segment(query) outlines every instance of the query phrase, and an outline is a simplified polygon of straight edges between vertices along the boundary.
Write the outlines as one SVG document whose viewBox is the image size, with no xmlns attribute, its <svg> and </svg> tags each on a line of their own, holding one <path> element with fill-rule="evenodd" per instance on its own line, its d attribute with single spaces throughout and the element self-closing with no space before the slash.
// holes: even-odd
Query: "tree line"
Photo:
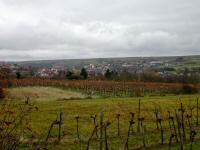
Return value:
<svg viewBox="0 0 200 150">
<path fill-rule="evenodd" d="M 58 79 L 77 80 L 84 80 L 88 79 L 97 80 L 112 80 L 121 81 L 119 80 L 126 81 L 133 81 L 152 82 L 157 82 L 176 83 L 182 83 L 186 84 L 189 83 L 196 84 L 194 83 L 199 83 L 200 79 L 200 76 L 198 72 L 190 72 L 186 67 L 182 72 L 175 74 L 161 74 L 157 71 L 153 69 L 147 69 L 143 71 L 139 72 L 130 72 L 126 70 L 119 71 L 108 69 L 103 73 L 96 73 L 92 74 L 89 72 L 84 68 L 82 68 L 80 72 L 75 72 L 71 70 L 69 70 L 63 73 L 64 72 L 60 72 L 55 76 L 49 78 L 54 79 Z M 24 78 L 37 77 L 35 76 L 29 76 L 21 75 L 23 74 L 19 71 L 16 72 L 15 75 L 11 74 L 9 69 L 1 68 L 0 69 L 0 79 L 14 79 L 12 78 L 20 79 Z"/>
</svg>

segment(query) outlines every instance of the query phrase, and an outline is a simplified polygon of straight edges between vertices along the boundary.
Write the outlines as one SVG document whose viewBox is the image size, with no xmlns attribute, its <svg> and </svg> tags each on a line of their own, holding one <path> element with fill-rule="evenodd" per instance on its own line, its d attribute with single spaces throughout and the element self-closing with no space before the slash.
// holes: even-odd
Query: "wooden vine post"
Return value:
<svg viewBox="0 0 200 150">
<path fill-rule="evenodd" d="M 108 141 L 107 138 L 108 140 L 107 133 L 107 129 L 108 127 L 111 123 L 109 121 L 104 125 L 104 129 L 105 139 L 105 150 L 109 150 L 108 145 Z"/>
<path fill-rule="evenodd" d="M 190 150 L 192 150 L 193 143 L 194 141 L 194 137 L 195 137 L 197 133 L 196 132 L 193 128 L 192 126 L 192 122 L 191 119 L 192 121 L 191 115 L 186 114 L 188 115 L 186 116 L 187 118 L 190 130 Z"/>
<path fill-rule="evenodd" d="M 95 114 L 96 115 L 91 115 L 90 119 L 91 117 L 93 120 L 94 127 L 97 126 L 96 117 L 98 116 Z M 98 134 L 97 130 L 95 131 L 96 137 L 98 137 Z"/>
<path fill-rule="evenodd" d="M 182 135 L 181 130 L 181 123 L 179 114 L 175 111 L 176 115 L 177 123 L 178 127 L 178 131 L 180 142 L 181 150 L 185 149 L 184 148 L 184 144 Z"/>
<path fill-rule="evenodd" d="M 93 130 L 91 135 L 88 140 L 86 150 L 89 150 L 90 143 L 95 133 L 98 129 L 98 125 L 96 125 Z"/>
<path fill-rule="evenodd" d="M 175 137 L 176 141 L 177 144 L 178 142 L 178 138 L 176 128 L 174 121 L 174 117 L 170 115 L 170 111 L 168 111 L 169 117 L 168 116 L 169 121 L 169 125 L 171 133 L 171 136 L 169 144 L 170 145 L 172 141 L 172 138 Z"/>
<path fill-rule="evenodd" d="M 125 145 L 124 150 L 129 150 L 129 139 L 131 130 L 131 128 L 133 133 L 133 125 L 135 124 L 134 119 L 134 113 L 131 113 L 131 120 L 129 121 L 129 125 L 127 137 Z"/>
<path fill-rule="evenodd" d="M 177 110 L 181 112 L 181 126 L 183 134 L 183 140 L 185 143 L 186 139 L 186 136 L 184 122 L 184 116 L 185 108 L 184 110 L 182 102 L 181 104 L 181 108 Z"/>
<path fill-rule="evenodd" d="M 157 130 L 159 130 L 159 126 L 158 123 L 159 125 L 158 118 L 158 110 L 159 109 L 155 108 L 154 113 L 155 113 L 156 121 L 156 126 Z"/>
<path fill-rule="evenodd" d="M 144 117 L 140 118 L 139 117 L 140 125 L 142 130 L 143 144 L 144 149 L 146 147 L 145 136 L 145 128 L 144 121 Z"/>
<path fill-rule="evenodd" d="M 139 105 L 138 110 L 138 120 L 137 131 L 140 132 L 140 120 L 139 122 L 141 107 L 140 109 L 141 105 L 141 100 L 139 98 L 139 100 L 138 107 Z"/>
<path fill-rule="evenodd" d="M 120 119 L 120 114 L 116 114 L 117 120 L 117 130 L 118 128 L 117 134 L 119 138 L 120 135 L 120 121 L 119 117 Z"/>
<path fill-rule="evenodd" d="M 62 114 L 63 116 L 62 111 L 60 111 L 59 118 L 59 120 L 57 119 L 51 123 L 50 128 L 49 128 L 47 136 L 45 141 L 45 145 L 46 145 L 48 144 L 48 140 L 50 136 L 52 130 L 54 126 L 54 125 L 58 125 L 58 142 L 60 142 L 61 138 L 61 127 L 63 123 L 63 118 Z"/>
<path fill-rule="evenodd" d="M 170 114 L 170 111 L 168 111 L 168 113 L 169 125 L 171 136 L 170 134 L 169 145 L 169 150 L 171 149 L 172 141 L 172 140 L 174 137 L 174 135 L 171 123 L 171 118 L 172 118 Z"/>
<path fill-rule="evenodd" d="M 58 123 L 59 127 L 59 129 L 58 133 L 59 131 L 58 136 L 58 140 L 60 143 L 61 135 L 61 127 L 63 123 L 63 119 L 62 114 L 63 116 L 62 112 L 62 110 L 59 115 L 59 125 Z"/>
<path fill-rule="evenodd" d="M 75 115 L 76 122 L 76 124 L 77 136 L 78 141 L 80 139 L 79 128 L 79 118 L 81 118 L 77 115 L 76 117 Z"/>
<path fill-rule="evenodd" d="M 163 129 L 162 124 L 162 119 L 160 118 L 159 117 L 158 122 L 160 126 L 161 136 L 161 145 L 165 144 L 164 143 Z"/>
<path fill-rule="evenodd" d="M 196 135 L 197 134 L 196 131 L 192 131 L 191 134 L 190 146 L 190 150 L 192 150 L 193 142 L 194 142 L 194 138 Z"/>
<path fill-rule="evenodd" d="M 131 120 L 132 124 L 131 125 L 131 130 L 132 134 L 134 134 L 134 130 L 133 132 L 134 126 L 134 120 L 135 114 L 132 112 L 130 112 L 131 116 Z"/>
<path fill-rule="evenodd" d="M 103 131 L 104 121 L 103 123 L 104 119 L 104 112 L 101 112 L 100 117 L 100 150 L 103 150 Z"/>
<path fill-rule="evenodd" d="M 196 119 L 196 125 L 200 124 L 199 123 L 198 119 L 199 117 L 199 98 L 197 98 L 197 119 L 196 117 L 197 121 Z"/>
</svg>

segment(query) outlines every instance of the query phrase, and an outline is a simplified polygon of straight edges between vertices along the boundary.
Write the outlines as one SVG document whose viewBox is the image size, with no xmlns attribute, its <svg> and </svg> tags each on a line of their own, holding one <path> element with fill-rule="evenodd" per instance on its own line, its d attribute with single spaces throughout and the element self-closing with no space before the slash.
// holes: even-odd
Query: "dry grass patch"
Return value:
<svg viewBox="0 0 200 150">
<path fill-rule="evenodd" d="M 8 91 L 7 99 L 16 100 L 23 100 L 27 99 L 28 96 L 30 100 L 41 101 L 58 100 L 62 100 L 79 99 L 83 99 L 88 97 L 87 95 L 77 92 L 64 90 L 62 89 L 51 87 L 19 87 L 15 88 L 10 88 Z"/>
</svg>

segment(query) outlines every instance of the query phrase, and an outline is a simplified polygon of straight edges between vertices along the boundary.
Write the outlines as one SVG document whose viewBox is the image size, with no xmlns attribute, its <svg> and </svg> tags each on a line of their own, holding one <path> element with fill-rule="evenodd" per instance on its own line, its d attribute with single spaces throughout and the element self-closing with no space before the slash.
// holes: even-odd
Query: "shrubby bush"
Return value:
<svg viewBox="0 0 200 150">
<path fill-rule="evenodd" d="M 5 98 L 5 93 L 3 88 L 1 86 L 0 88 L 0 100 Z"/>
<path fill-rule="evenodd" d="M 193 85 L 188 84 L 184 84 L 182 88 L 183 89 L 183 93 L 188 94 L 193 94 L 198 93 L 198 91 L 197 87 L 196 87 Z"/>
<path fill-rule="evenodd" d="M 38 149 L 40 148 L 35 148 L 40 145 L 38 145 L 37 141 L 33 143 L 30 141 L 33 141 L 34 137 L 36 137 L 35 139 L 37 139 L 37 138 L 30 126 L 30 115 L 32 112 L 35 106 L 33 104 L 27 103 L 22 103 L 19 105 L 21 106 L 16 109 L 16 105 L 13 103 L 5 103 L 7 102 L 3 103 L 2 104 L 0 108 L 0 150 L 15 150 L 19 149 L 19 146 L 23 144 L 25 140 L 25 139 L 29 138 L 26 136 L 29 134 L 31 138 L 30 139 L 28 142 L 32 148 L 33 149 Z"/>
</svg>

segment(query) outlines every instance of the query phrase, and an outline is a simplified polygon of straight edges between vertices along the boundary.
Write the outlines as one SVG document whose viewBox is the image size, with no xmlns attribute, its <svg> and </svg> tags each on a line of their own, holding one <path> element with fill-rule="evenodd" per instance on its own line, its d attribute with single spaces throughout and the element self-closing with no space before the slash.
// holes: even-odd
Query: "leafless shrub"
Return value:
<svg viewBox="0 0 200 150">
<path fill-rule="evenodd" d="M 0 85 L 0 100 L 5 98 L 5 91 Z"/>
<path fill-rule="evenodd" d="M 188 84 L 184 84 L 182 88 L 183 89 L 183 93 L 188 94 L 194 94 L 198 92 L 198 88 L 193 85 Z"/>
<path fill-rule="evenodd" d="M 29 124 L 29 114 L 31 113 L 33 106 L 29 104 L 23 103 L 25 104 L 15 105 L 10 102 L 4 102 L 1 107 L 0 110 L 0 149 L 3 150 L 11 149 L 13 150 L 18 149 L 19 145 L 24 142 L 25 136 L 24 138 L 25 133 L 33 135 L 33 132 Z"/>
</svg>

